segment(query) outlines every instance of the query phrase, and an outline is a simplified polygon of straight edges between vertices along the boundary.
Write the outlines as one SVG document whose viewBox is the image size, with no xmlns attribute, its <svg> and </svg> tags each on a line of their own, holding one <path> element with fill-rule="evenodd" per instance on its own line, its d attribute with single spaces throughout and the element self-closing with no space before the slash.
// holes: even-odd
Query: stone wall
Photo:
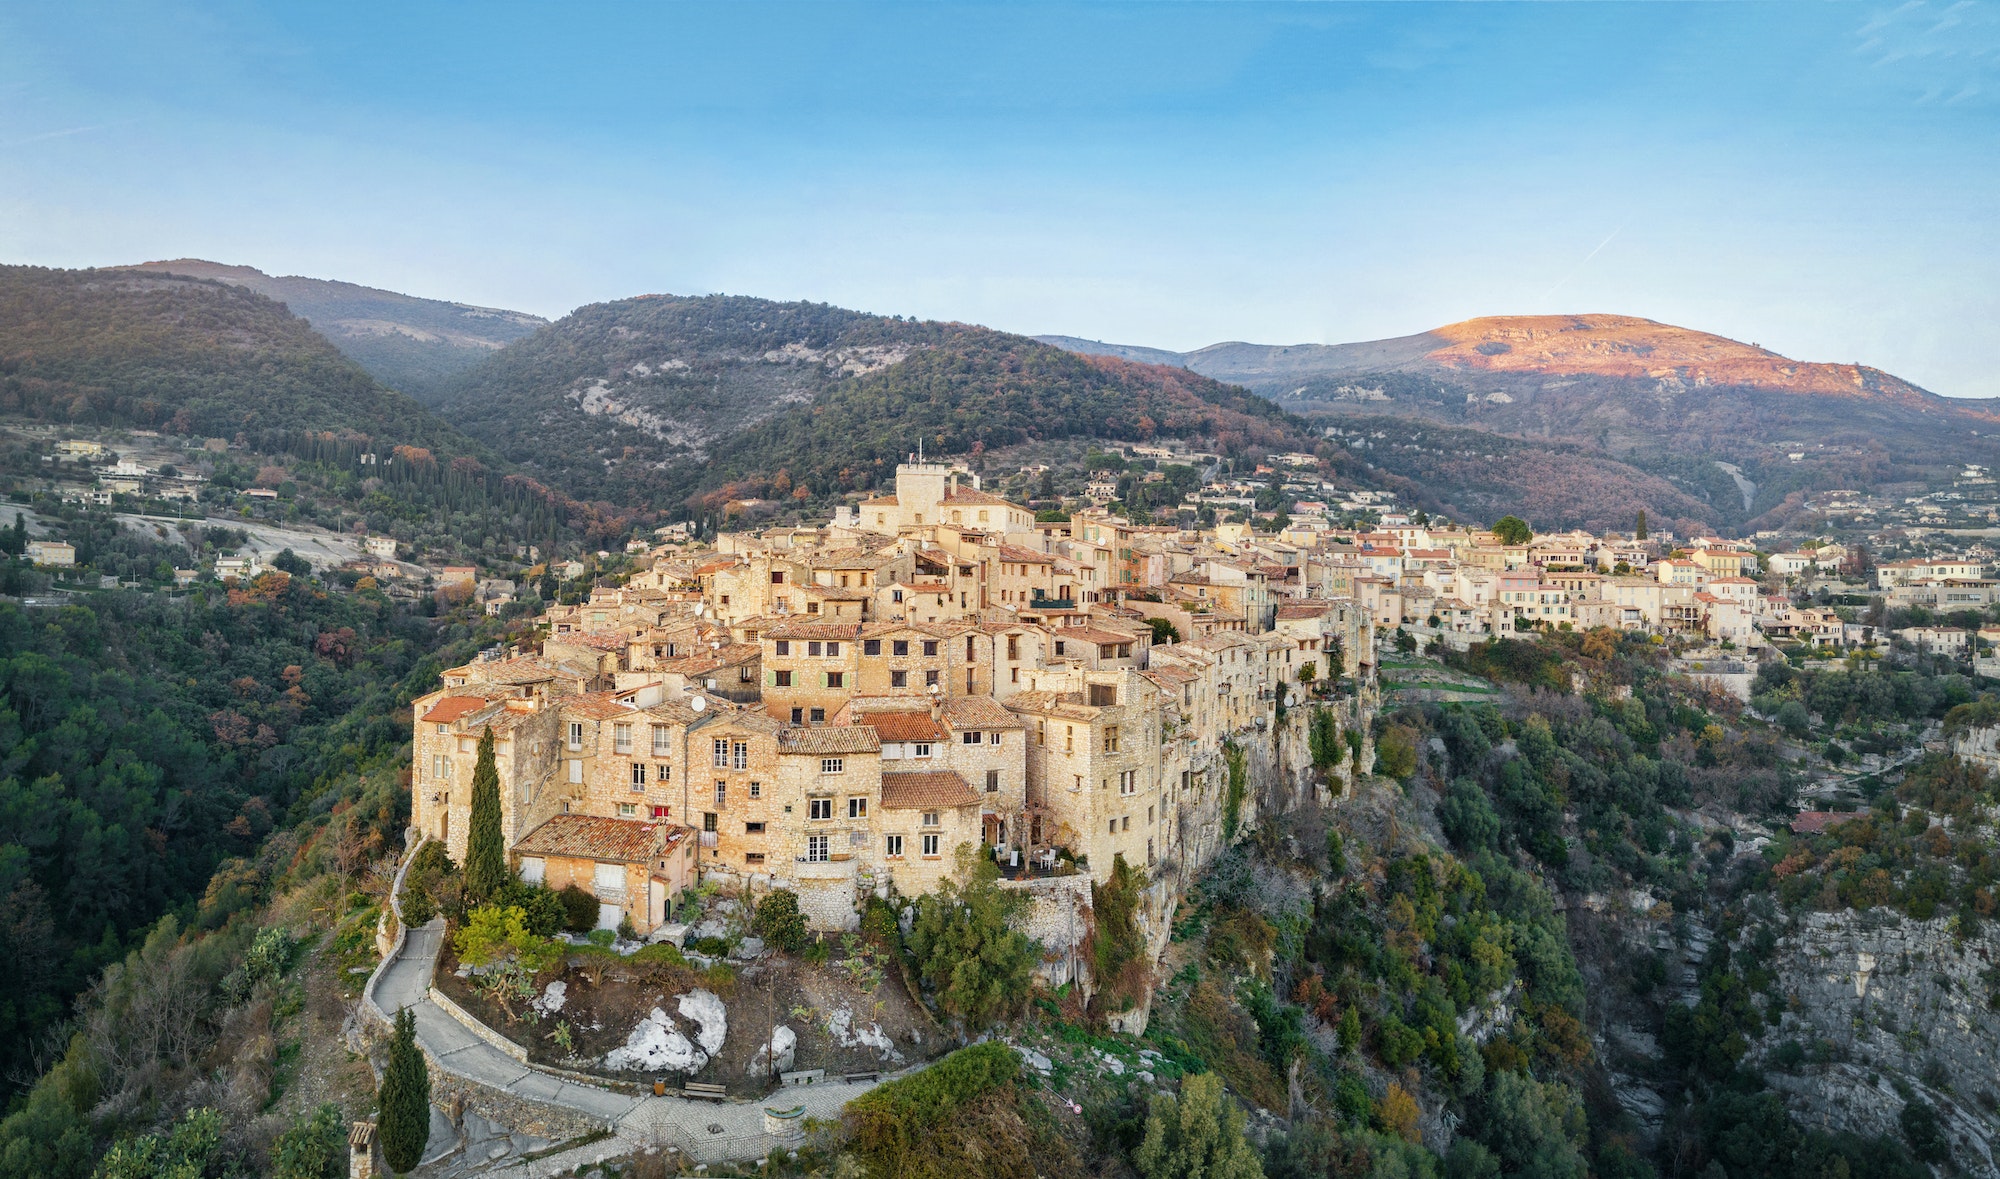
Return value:
<svg viewBox="0 0 2000 1179">
<path fill-rule="evenodd" d="M 471 1081 L 451 1072 L 427 1054 L 431 1075 L 431 1099 L 433 1104 L 449 1112 L 456 1123 L 468 1110 L 519 1133 L 560 1142 L 611 1128 L 605 1121 L 566 1107 L 530 1099 Z"/>
<path fill-rule="evenodd" d="M 1949 919 L 1917 922 L 1886 908 L 1864 912 L 1810 913 L 1798 919 L 1780 941 L 1774 964 L 1787 1009 L 1779 1027 L 1768 1031 L 1753 1051 L 1771 1081 L 1809 1125 L 1867 1133 L 1897 1133 L 1896 1121 L 1904 1102 L 1896 1081 L 1931 1102 L 1951 1137 L 1957 1164 L 1983 1174 L 1996 1174 L 1994 1152 L 2000 1125 L 1990 1111 L 2000 1104 L 2000 1012 L 1988 1005 L 1985 972 L 2000 959 L 2000 938 L 1988 933 L 1962 941 L 1952 936 Z M 1795 1040 L 1806 1050 L 1806 1063 L 1787 1071 L 1773 1059 L 1782 1044 Z"/>
</svg>

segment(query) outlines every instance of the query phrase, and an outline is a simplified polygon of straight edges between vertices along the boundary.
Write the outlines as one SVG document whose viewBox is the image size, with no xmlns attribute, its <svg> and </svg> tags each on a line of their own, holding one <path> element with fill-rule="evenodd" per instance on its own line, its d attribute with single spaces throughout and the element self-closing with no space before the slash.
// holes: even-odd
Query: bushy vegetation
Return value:
<svg viewBox="0 0 2000 1179">
<path fill-rule="evenodd" d="M 1081 1173 L 1074 1152 L 1056 1130 L 1046 1110 L 1023 1092 L 1021 1060 L 1012 1048 L 994 1041 L 958 1050 L 920 1072 L 870 1090 L 848 1104 L 843 1119 L 848 1148 L 870 1174 L 890 1179 L 1001 1179 L 1030 1174 L 1053 1176 Z"/>
<path fill-rule="evenodd" d="M 997 887 L 998 869 L 992 862 L 960 848 L 957 879 L 919 898 L 907 945 L 920 979 L 944 1013 L 973 1031 L 1019 1010 L 1025 1004 L 1036 957 L 1035 945 L 1008 924 L 1025 903 L 1023 894 L 1006 892 Z"/>
</svg>

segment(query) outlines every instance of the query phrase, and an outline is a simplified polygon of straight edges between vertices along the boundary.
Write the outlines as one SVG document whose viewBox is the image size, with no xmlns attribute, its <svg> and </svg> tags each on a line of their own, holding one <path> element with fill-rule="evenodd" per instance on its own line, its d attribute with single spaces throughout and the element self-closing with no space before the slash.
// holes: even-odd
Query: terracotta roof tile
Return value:
<svg viewBox="0 0 2000 1179">
<path fill-rule="evenodd" d="M 943 742 L 950 736 L 948 732 L 926 709 L 921 711 L 871 712 L 857 715 L 851 723 L 873 729 L 882 742 Z"/>
<path fill-rule="evenodd" d="M 452 723 L 486 706 L 488 702 L 485 698 L 474 696 L 447 696 L 436 701 L 421 719 L 421 723 Z"/>
<path fill-rule="evenodd" d="M 881 777 L 881 806 L 886 810 L 909 810 L 952 809 L 975 805 L 979 802 L 979 795 L 961 775 L 952 771 L 883 773 Z"/>
<path fill-rule="evenodd" d="M 561 856 L 620 862 L 640 862 L 683 841 L 688 830 L 680 826 L 584 815 L 555 815 L 521 839 L 513 850 L 520 855 Z"/>
<path fill-rule="evenodd" d="M 780 753 L 809 754 L 835 754 L 877 752 L 880 748 L 880 739 L 872 728 L 857 726 L 833 726 L 816 728 L 784 728 L 777 734 Z"/>
</svg>

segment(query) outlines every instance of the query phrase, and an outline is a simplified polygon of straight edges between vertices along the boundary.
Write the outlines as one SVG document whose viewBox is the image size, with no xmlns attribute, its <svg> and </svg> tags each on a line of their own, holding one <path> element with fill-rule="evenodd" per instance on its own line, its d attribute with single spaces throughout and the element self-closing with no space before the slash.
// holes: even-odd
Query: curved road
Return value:
<svg viewBox="0 0 2000 1179">
<path fill-rule="evenodd" d="M 406 1006 L 414 1009 L 418 1040 L 439 1066 L 468 1080 L 534 1101 L 563 1106 L 610 1125 L 624 1145 L 606 1143 L 592 1148 L 604 1159 L 634 1148 L 674 1146 L 704 1164 L 757 1159 L 797 1144 L 764 1133 L 761 1113 L 766 1104 L 787 1107 L 804 1104 L 807 1118 L 834 1119 L 847 1102 L 874 1084 L 833 1082 L 778 1091 L 769 1102 L 703 1102 L 674 1097 L 637 1097 L 568 1080 L 523 1064 L 472 1033 L 427 997 L 445 925 L 441 917 L 424 927 L 409 930 L 401 953 L 382 970 L 374 995 L 382 1010 L 392 1015 Z M 578 1160 L 557 1156 L 530 1165 L 531 1173 L 564 1174 Z"/>
</svg>

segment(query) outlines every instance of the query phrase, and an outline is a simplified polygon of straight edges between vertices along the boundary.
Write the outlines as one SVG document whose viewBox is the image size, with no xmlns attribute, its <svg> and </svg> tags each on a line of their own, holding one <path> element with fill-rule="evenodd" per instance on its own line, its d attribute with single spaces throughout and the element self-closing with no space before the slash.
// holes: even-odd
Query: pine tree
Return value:
<svg viewBox="0 0 2000 1179">
<path fill-rule="evenodd" d="M 500 799 L 494 736 L 489 725 L 481 736 L 472 783 L 472 798 L 465 868 L 466 887 L 471 897 L 480 901 L 489 901 L 508 883 L 501 829 Z"/>
<path fill-rule="evenodd" d="M 426 1062 L 415 1041 L 414 1011 L 406 1007 L 397 1013 L 387 1064 L 378 1093 L 378 1137 L 389 1169 L 398 1173 L 409 1172 L 420 1162 L 428 1142 L 430 1123 L 430 1082 Z"/>
<path fill-rule="evenodd" d="M 1635 539 L 1643 541 L 1648 538 L 1647 516 L 1642 508 L 1637 514 L 1635 533 Z"/>
</svg>

